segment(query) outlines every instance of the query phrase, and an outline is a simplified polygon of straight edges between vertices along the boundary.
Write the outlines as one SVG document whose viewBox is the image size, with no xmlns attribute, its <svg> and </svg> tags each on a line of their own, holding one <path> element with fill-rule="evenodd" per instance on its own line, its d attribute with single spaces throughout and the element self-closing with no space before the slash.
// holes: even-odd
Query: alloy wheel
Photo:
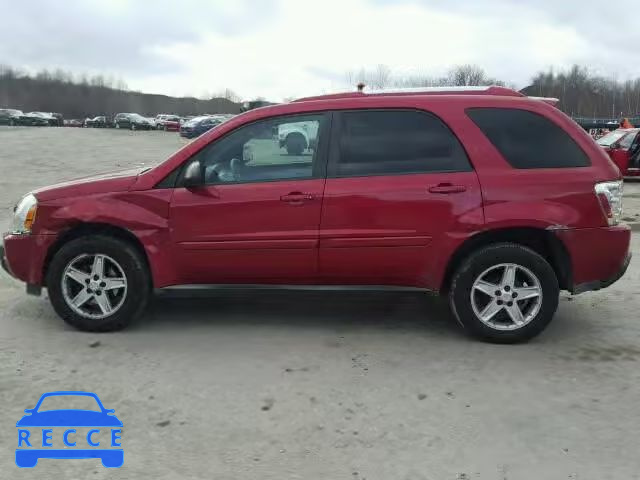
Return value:
<svg viewBox="0 0 640 480">
<path fill-rule="evenodd" d="M 76 257 L 67 264 L 62 275 L 61 284 L 63 297 L 68 306 L 76 313 L 86 318 L 99 320 L 114 314 L 124 303 L 127 296 L 127 279 L 121 266 L 112 258 L 103 254 L 83 254 Z"/>
<path fill-rule="evenodd" d="M 542 305 L 542 289 L 540 281 L 532 271 L 520 265 L 509 263 L 503 263 L 488 268 L 477 277 L 473 284 L 470 294 L 471 306 L 478 319 L 486 325 L 497 330 L 515 330 L 523 327 L 532 321 L 538 313 Z"/>
</svg>

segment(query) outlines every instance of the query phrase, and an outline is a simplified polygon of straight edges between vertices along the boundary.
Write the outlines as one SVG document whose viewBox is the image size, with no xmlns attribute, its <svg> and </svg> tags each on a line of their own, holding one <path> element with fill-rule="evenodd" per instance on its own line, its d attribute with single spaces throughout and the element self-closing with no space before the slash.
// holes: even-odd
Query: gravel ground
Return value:
<svg viewBox="0 0 640 480">
<path fill-rule="evenodd" d="M 514 346 L 487 345 L 468 339 L 454 326 L 444 305 L 436 299 L 413 293 L 238 291 L 192 296 L 163 296 L 155 300 L 144 320 L 125 332 L 97 335 L 70 330 L 57 318 L 45 298 L 26 297 L 23 285 L 0 272 L 0 403 L 2 407 L 0 435 L 0 469 L 2 478 L 83 479 L 384 479 L 638 479 L 640 364 L 640 266 L 640 235 L 632 239 L 636 260 L 623 280 L 606 290 L 574 297 L 563 295 L 557 316 L 546 332 L 529 344 Z M 102 130 L 0 127 L 0 221 L 7 226 L 13 203 L 29 189 L 71 177 L 161 160 L 184 143 L 175 133 Z M 13 465 L 17 434 L 14 422 L 45 392 L 65 389 L 95 391 L 123 422 L 124 467 L 107 471 L 98 460 L 40 460 L 36 469 L 20 470 Z M 640 212 L 640 183 L 628 183 L 626 217 L 633 221 Z"/>
</svg>

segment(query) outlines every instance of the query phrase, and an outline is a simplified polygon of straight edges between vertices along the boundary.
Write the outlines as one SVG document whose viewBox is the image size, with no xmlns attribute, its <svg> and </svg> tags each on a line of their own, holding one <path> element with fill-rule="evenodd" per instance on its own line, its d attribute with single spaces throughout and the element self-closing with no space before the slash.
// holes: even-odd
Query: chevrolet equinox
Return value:
<svg viewBox="0 0 640 480">
<path fill-rule="evenodd" d="M 355 92 L 312 97 L 249 111 L 226 122 L 187 145 L 155 168 L 97 176 L 38 189 L 25 196 L 15 207 L 13 230 L 4 237 L 3 266 L 15 277 L 27 283 L 27 292 L 38 294 L 46 286 L 53 308 L 66 322 L 81 330 L 108 331 L 122 328 L 142 313 L 153 290 L 179 285 L 387 286 L 416 288 L 439 293 L 448 298 L 454 318 L 469 332 L 488 341 L 506 343 L 527 340 L 542 331 L 555 315 L 561 289 L 575 294 L 606 287 L 622 277 L 630 261 L 630 228 L 622 223 L 622 178 L 604 151 L 576 123 L 552 105 L 551 99 L 529 98 L 502 86 L 411 91 Z"/>
</svg>

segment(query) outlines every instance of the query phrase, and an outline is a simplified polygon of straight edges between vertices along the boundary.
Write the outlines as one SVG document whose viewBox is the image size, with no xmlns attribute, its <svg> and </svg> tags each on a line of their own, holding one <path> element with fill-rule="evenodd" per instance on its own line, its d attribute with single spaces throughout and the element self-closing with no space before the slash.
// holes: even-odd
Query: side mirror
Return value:
<svg viewBox="0 0 640 480">
<path fill-rule="evenodd" d="M 201 164 L 199 160 L 194 160 L 187 166 L 183 178 L 183 186 L 186 188 L 194 188 L 199 187 L 204 185 L 204 179 L 203 170 Z"/>
<path fill-rule="evenodd" d="M 33 409 L 25 409 L 24 412 L 28 414 L 29 414 L 33 413 Z"/>
<path fill-rule="evenodd" d="M 616 142 L 614 143 L 609 146 L 609 149 L 614 150 L 614 149 L 618 149 L 620 148 L 620 144 Z"/>
</svg>

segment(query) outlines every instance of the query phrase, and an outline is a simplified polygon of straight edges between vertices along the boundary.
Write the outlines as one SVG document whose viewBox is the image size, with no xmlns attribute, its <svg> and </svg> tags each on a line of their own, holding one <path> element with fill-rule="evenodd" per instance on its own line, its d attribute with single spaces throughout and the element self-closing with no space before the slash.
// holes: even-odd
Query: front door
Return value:
<svg viewBox="0 0 640 480">
<path fill-rule="evenodd" d="M 315 149 L 305 148 L 292 154 L 282 146 L 277 132 L 303 121 L 316 124 L 319 138 L 323 138 L 329 126 L 329 116 L 324 114 L 312 114 L 271 118 L 240 127 L 222 138 L 215 141 L 194 156 L 203 166 L 206 186 L 188 189 L 177 186 L 173 196 L 170 215 L 170 228 L 175 251 L 175 263 L 180 282 L 186 284 L 209 283 L 286 283 L 291 280 L 313 282 L 317 276 L 318 235 L 326 170 L 326 156 L 323 141 Z"/>
<path fill-rule="evenodd" d="M 320 231 L 320 271 L 326 281 L 332 283 L 428 286 L 429 267 L 438 251 L 438 243 L 446 240 L 444 236 L 482 223 L 482 203 L 479 182 L 460 143 L 448 127 L 436 116 L 416 110 L 372 110 L 335 113 L 329 166 Z"/>
</svg>

